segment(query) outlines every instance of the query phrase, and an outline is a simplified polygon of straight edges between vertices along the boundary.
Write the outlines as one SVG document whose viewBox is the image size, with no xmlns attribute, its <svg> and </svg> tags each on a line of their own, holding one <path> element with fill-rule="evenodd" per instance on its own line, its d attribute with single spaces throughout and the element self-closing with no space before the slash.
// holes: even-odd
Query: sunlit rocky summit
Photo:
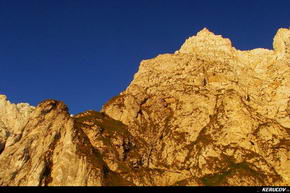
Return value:
<svg viewBox="0 0 290 193">
<path fill-rule="evenodd" d="M 173 54 L 163 54 L 151 59 L 142 61 L 138 70 L 128 88 L 106 103 L 101 112 L 89 111 L 72 116 L 63 102 L 52 100 L 45 100 L 35 107 L 24 104 L 11 104 L 4 95 L 0 95 L 0 186 L 19 186 L 60 186 L 72 185 L 89 186 L 112 186 L 116 185 L 139 186 L 187 185 L 192 186 L 215 185 L 227 186 L 264 185 L 290 185 L 290 29 L 280 28 L 274 38 L 273 50 L 260 49 L 241 51 L 233 47 L 230 40 L 204 29 L 185 41 L 181 48 Z"/>
</svg>

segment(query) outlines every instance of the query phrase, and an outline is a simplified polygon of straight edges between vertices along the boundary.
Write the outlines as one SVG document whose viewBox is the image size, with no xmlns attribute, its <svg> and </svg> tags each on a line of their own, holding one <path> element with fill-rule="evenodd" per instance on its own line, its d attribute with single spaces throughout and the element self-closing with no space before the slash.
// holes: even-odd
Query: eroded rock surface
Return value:
<svg viewBox="0 0 290 193">
<path fill-rule="evenodd" d="M 7 101 L 5 96 L 0 96 L 0 185 L 97 185 L 101 186 L 120 185 L 245 185 L 290 185 L 290 51 L 290 29 L 279 29 L 273 41 L 274 50 L 258 49 L 243 51 L 238 50 L 233 47 L 230 40 L 215 34 L 204 28 L 194 36 L 187 39 L 180 49 L 173 54 L 165 54 L 141 62 L 139 69 L 128 88 L 105 104 L 101 112 L 87 111 L 71 117 L 63 102 L 52 100 L 43 101 L 35 108 L 25 104 L 14 105 Z"/>
<path fill-rule="evenodd" d="M 4 149 L 6 145 L 6 147 L 12 145 L 19 140 L 20 137 L 23 131 L 23 129 L 28 120 L 30 115 L 34 108 L 34 107 L 26 103 L 12 104 L 8 101 L 6 96 L 4 95 L 0 95 L 0 154 Z"/>
<path fill-rule="evenodd" d="M 173 54 L 164 54 L 152 59 L 142 61 L 134 79 L 126 90 L 105 105 L 103 111 L 114 119 L 119 120 L 128 125 L 128 130 L 133 136 L 142 138 L 147 143 L 148 159 L 145 168 L 175 171 L 171 183 L 160 180 L 154 180 L 157 184 L 208 185 L 243 185 L 290 184 L 290 138 L 289 134 L 290 124 L 289 114 L 290 98 L 290 62 L 289 58 L 290 34 L 290 29 L 279 29 L 274 39 L 274 50 L 258 49 L 246 51 L 241 51 L 234 48 L 229 40 L 216 35 L 204 28 L 197 35 L 187 39 L 180 49 Z"/>
<path fill-rule="evenodd" d="M 115 181 L 121 183 L 122 181 L 126 182 L 116 174 L 109 170 L 107 164 L 103 161 L 103 157 L 98 150 L 93 147 L 88 138 L 81 128 L 75 125 L 74 119 L 72 119 L 67 110 L 67 107 L 61 102 L 53 100 L 46 100 L 39 104 L 31 114 L 27 123 L 18 142 L 10 146 L 6 147 L 0 156 L 0 185 L 27 185 L 31 186 L 46 185 L 57 186 L 70 185 L 92 185 L 96 186 L 109 185 L 114 185 Z"/>
</svg>

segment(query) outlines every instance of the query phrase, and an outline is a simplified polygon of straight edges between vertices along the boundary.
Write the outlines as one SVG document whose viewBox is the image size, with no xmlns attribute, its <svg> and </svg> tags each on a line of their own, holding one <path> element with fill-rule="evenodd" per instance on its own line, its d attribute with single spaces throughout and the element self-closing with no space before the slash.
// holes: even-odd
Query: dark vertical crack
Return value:
<svg viewBox="0 0 290 193">
<path fill-rule="evenodd" d="M 0 156 L 3 151 L 4 151 L 5 147 L 5 143 L 0 143 Z"/>
<path fill-rule="evenodd" d="M 53 164 L 52 158 L 53 156 L 53 152 L 56 146 L 56 145 L 60 138 L 60 133 L 56 133 L 52 142 L 49 146 L 48 151 L 45 153 L 44 158 L 45 165 L 43 171 L 42 175 L 41 176 L 40 184 L 44 184 L 42 185 L 46 186 L 50 183 L 51 183 L 53 179 L 52 179 L 51 175 Z"/>
</svg>

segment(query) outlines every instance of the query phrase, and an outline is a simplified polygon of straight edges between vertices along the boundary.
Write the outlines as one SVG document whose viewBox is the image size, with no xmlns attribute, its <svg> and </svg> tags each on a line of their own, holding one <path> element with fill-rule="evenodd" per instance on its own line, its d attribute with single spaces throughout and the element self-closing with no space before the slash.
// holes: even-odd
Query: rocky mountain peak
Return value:
<svg viewBox="0 0 290 193">
<path fill-rule="evenodd" d="M 1 94 L 0 99 L 0 185 L 98 185 L 102 186 L 115 185 L 262 185 L 289 185 L 290 149 L 290 102 L 289 29 L 279 29 L 274 39 L 274 50 L 258 49 L 243 51 L 233 48 L 230 40 L 214 34 L 205 28 L 194 36 L 187 39 L 180 49 L 172 54 L 163 54 L 151 59 L 142 61 L 138 70 L 129 86 L 117 96 L 108 101 L 100 112 L 88 111 L 73 116 L 69 115 L 66 105 L 62 102 L 50 99 L 42 102 L 35 108 L 25 104 L 12 104 Z"/>
<path fill-rule="evenodd" d="M 0 95 L 0 101 L 6 101 L 7 98 L 6 95 Z"/>
<path fill-rule="evenodd" d="M 62 101 L 57 101 L 52 99 L 48 99 L 39 103 L 36 108 L 34 112 L 34 113 L 37 112 L 40 114 L 48 113 L 49 112 L 53 111 L 55 113 L 64 113 L 68 115 L 69 115 L 68 108 Z"/>
<path fill-rule="evenodd" d="M 284 147 L 280 142 L 269 143 L 272 138 L 279 139 L 288 143 L 290 123 L 289 114 L 290 81 L 289 60 L 285 57 L 280 57 L 276 51 L 261 49 L 242 51 L 232 48 L 231 41 L 204 29 L 196 35 L 186 40 L 181 49 L 173 54 L 164 54 L 152 59 L 142 61 L 134 79 L 125 91 L 108 102 L 102 110 L 111 117 L 128 125 L 128 129 L 132 135 L 143 139 L 152 149 L 150 156 L 149 168 L 161 168 L 165 169 L 174 168 L 179 171 L 185 168 L 190 170 L 193 177 L 184 184 L 200 185 L 200 180 L 207 184 L 211 184 L 213 179 L 218 178 L 224 175 L 220 166 L 229 167 L 230 163 L 241 164 L 246 164 L 249 170 L 254 167 L 258 168 L 263 180 L 254 177 L 254 173 L 247 173 L 247 177 L 241 176 L 234 179 L 230 176 L 239 176 L 242 171 L 238 169 L 228 177 L 222 178 L 217 184 L 263 184 L 268 180 L 277 183 L 289 183 L 289 175 L 285 173 L 286 168 L 290 166 L 290 161 L 285 157 L 289 156 L 289 151 L 280 149 L 285 158 L 278 163 L 274 163 L 273 158 L 278 156 L 277 151 L 270 148 L 278 144 Z M 273 166 L 274 170 L 270 171 L 263 166 L 262 162 Z M 276 177 L 270 179 L 268 174 L 261 174 L 266 170 Z M 250 160 L 260 160 L 254 163 Z M 247 183 L 239 180 L 246 179 Z M 233 151 L 237 153 L 224 153 Z M 198 157 L 202 155 L 206 158 Z"/>
<path fill-rule="evenodd" d="M 226 38 L 224 38 L 220 35 L 216 35 L 212 32 L 211 32 L 206 28 L 204 28 L 195 35 L 197 36 L 193 36 L 189 38 L 188 38 L 178 51 L 175 53 L 190 53 L 194 54 L 197 52 L 201 52 L 205 51 L 209 52 L 229 52 L 235 48 L 232 48 L 232 45 L 230 40 Z"/>
<path fill-rule="evenodd" d="M 290 30 L 285 28 L 280 28 L 277 32 L 274 38 L 273 47 L 275 51 L 276 51 L 280 58 L 281 57 L 287 57 L 288 62 L 290 59 Z"/>
</svg>

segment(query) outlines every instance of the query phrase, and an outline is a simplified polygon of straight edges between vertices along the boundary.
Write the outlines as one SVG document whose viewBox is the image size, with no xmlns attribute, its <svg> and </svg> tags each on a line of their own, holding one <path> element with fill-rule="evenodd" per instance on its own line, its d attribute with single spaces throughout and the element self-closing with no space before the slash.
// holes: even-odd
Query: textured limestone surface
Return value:
<svg viewBox="0 0 290 193">
<path fill-rule="evenodd" d="M 14 143 L 18 141 L 23 131 L 23 129 L 28 120 L 29 117 L 34 108 L 34 107 L 26 103 L 12 104 L 8 101 L 6 96 L 4 95 L 0 95 L 0 152 L 2 152 L 5 146 L 9 146 L 14 144 Z"/>
<path fill-rule="evenodd" d="M 290 35 L 290 29 L 280 28 L 273 39 L 273 50 L 259 48 L 254 50 L 240 51 L 233 47 L 230 40 L 204 29 L 186 40 L 179 50 L 171 54 L 163 54 L 151 59 L 142 61 L 138 70 L 128 88 L 106 103 L 100 112 L 87 111 L 71 117 L 63 102 L 52 100 L 43 101 L 35 108 L 25 104 L 10 104 L 4 95 L 0 95 L 0 185 L 92 185 L 105 186 L 124 185 L 128 186 L 167 185 L 186 185 L 190 186 L 203 185 L 290 185 Z"/>
</svg>

